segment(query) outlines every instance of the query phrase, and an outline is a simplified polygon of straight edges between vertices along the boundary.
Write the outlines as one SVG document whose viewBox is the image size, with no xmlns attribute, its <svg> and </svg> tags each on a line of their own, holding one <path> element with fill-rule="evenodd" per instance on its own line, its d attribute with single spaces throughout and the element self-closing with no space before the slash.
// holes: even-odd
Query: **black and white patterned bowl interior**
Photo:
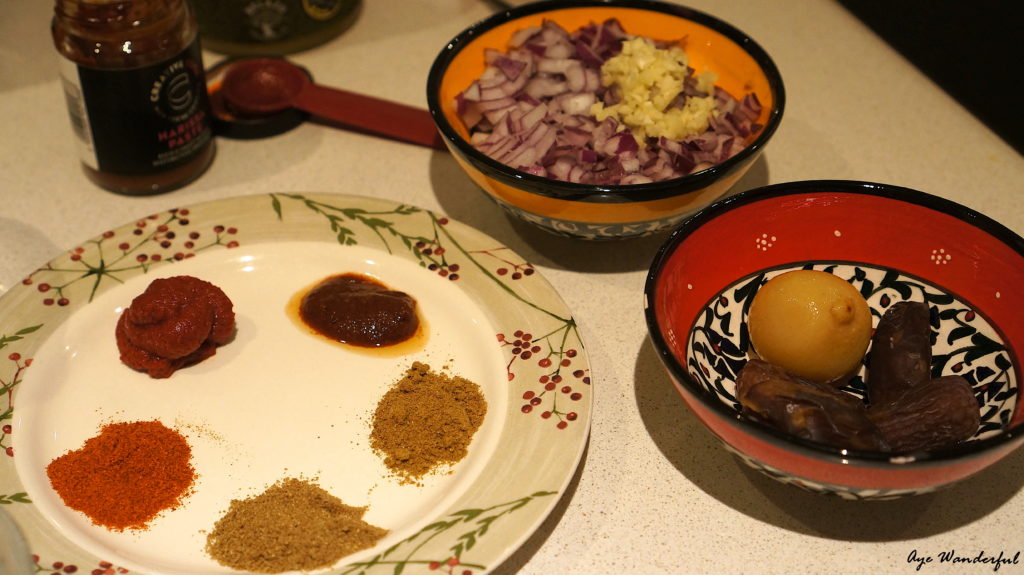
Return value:
<svg viewBox="0 0 1024 575">
<path fill-rule="evenodd" d="M 900 301 L 924 301 L 930 305 L 932 333 L 932 376 L 961 375 L 971 384 L 979 404 L 981 425 L 971 441 L 994 436 L 1008 428 L 1019 398 L 1017 370 L 1010 350 L 994 325 L 967 302 L 924 280 L 892 270 L 859 263 L 824 263 L 816 262 L 775 268 L 744 277 L 726 288 L 704 306 L 690 330 L 687 344 L 686 367 L 692 378 L 712 397 L 739 414 L 740 407 L 735 397 L 735 382 L 738 374 L 749 358 L 754 356 L 747 329 L 747 317 L 750 304 L 759 287 L 774 276 L 796 269 L 813 269 L 833 273 L 854 285 L 866 299 L 872 312 L 874 326 L 889 307 Z M 866 359 L 870 356 L 870 347 L 858 374 L 841 389 L 865 400 Z"/>
</svg>

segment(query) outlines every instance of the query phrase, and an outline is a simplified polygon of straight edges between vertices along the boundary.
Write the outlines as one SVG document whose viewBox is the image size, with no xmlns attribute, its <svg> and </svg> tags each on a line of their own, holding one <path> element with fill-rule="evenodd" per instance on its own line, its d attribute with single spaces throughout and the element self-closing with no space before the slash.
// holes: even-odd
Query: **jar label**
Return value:
<svg viewBox="0 0 1024 575">
<path fill-rule="evenodd" d="M 360 0 L 205 0 L 192 3 L 200 25 L 205 45 L 213 49 L 239 55 L 270 54 L 277 55 L 298 51 L 319 43 L 340 33 L 340 27 L 357 8 Z"/>
<path fill-rule="evenodd" d="M 248 35 L 255 40 L 266 42 L 274 41 L 287 36 L 290 32 L 289 17 L 288 19 L 289 6 L 281 0 L 250 1 L 243 9 L 246 18 Z"/>
<path fill-rule="evenodd" d="M 166 171 L 184 164 L 193 159 L 213 137 L 209 114 L 209 105 L 198 39 L 176 57 L 154 65 L 126 70 L 95 69 L 77 65 L 69 60 L 61 59 L 61 69 L 66 100 L 81 159 L 86 165 L 103 172 L 136 175 Z"/>
</svg>

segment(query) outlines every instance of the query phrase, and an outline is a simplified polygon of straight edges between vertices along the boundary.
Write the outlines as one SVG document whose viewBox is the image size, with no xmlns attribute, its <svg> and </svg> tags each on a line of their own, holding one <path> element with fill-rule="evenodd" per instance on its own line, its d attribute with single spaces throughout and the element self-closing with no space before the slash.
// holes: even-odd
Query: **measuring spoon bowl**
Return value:
<svg viewBox="0 0 1024 575">
<path fill-rule="evenodd" d="M 272 115 L 293 108 L 333 121 L 345 126 L 410 143 L 442 150 L 446 149 L 429 112 L 423 109 L 314 83 L 305 70 L 281 58 L 249 58 L 234 62 L 224 75 L 220 92 L 227 107 L 239 116 L 252 117 Z"/>
</svg>

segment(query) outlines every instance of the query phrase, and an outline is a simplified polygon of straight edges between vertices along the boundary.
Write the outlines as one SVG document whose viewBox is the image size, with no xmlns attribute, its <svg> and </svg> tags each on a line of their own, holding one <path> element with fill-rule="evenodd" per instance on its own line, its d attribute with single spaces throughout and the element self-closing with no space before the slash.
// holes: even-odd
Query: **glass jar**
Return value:
<svg viewBox="0 0 1024 575">
<path fill-rule="evenodd" d="M 198 19 L 204 45 L 207 49 L 233 56 L 278 56 L 306 50 L 324 43 L 340 34 L 355 20 L 360 0 L 191 0 Z"/>
<path fill-rule="evenodd" d="M 60 58 L 61 76 L 76 143 L 85 172 L 93 182 L 114 192 L 136 195 L 165 192 L 187 184 L 203 173 L 213 160 L 215 149 L 197 23 L 186 0 L 56 0 L 51 32 Z"/>
</svg>

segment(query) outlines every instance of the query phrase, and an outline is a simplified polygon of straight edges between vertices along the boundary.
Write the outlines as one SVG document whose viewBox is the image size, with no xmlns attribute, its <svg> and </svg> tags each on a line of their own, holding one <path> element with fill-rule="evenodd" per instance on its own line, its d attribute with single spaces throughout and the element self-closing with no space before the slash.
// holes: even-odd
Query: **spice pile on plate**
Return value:
<svg viewBox="0 0 1024 575">
<path fill-rule="evenodd" d="M 427 474 L 447 464 L 453 464 L 464 458 L 473 436 L 482 423 L 487 410 L 487 403 L 477 384 L 464 378 L 432 371 L 429 365 L 415 361 L 403 377 L 381 399 L 374 413 L 370 439 L 372 448 L 382 454 L 386 465 L 403 483 L 417 483 Z"/>
<path fill-rule="evenodd" d="M 361 520 L 367 508 L 348 506 L 313 482 L 294 478 L 285 478 L 256 496 L 242 500 L 233 500 L 228 511 L 216 523 L 213 531 L 208 535 L 206 549 L 210 556 L 223 565 L 240 570 L 264 573 L 276 573 L 295 570 L 307 571 L 330 566 L 344 556 L 371 547 L 389 531 Z"/>
<path fill-rule="evenodd" d="M 80 449 L 70 451 L 52 461 L 45 469 L 52 486 L 67 506 L 83 513 L 96 524 L 112 530 L 143 530 L 162 511 L 177 508 L 197 478 L 191 462 L 191 448 L 181 434 L 157 421 L 113 422 L 103 426 L 98 435 L 86 441 Z"/>
</svg>

